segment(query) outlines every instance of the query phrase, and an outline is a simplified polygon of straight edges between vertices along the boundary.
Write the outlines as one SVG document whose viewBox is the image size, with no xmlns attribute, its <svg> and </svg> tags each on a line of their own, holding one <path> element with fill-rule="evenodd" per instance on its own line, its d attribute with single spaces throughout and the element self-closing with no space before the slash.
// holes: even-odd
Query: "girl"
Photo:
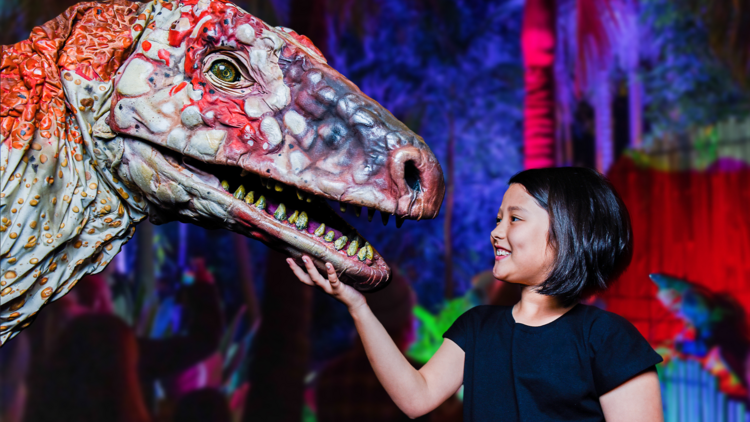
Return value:
<svg viewBox="0 0 750 422">
<path fill-rule="evenodd" d="M 630 323 L 620 316 L 577 302 L 597 291 L 602 291 L 625 270 L 632 257 L 632 232 L 626 208 L 608 181 L 597 172 L 583 168 L 549 168 L 523 171 L 511 178 L 497 216 L 497 225 L 491 233 L 491 242 L 495 253 L 494 278 L 522 286 L 521 300 L 512 307 L 478 306 L 464 313 L 444 335 L 444 342 L 430 361 L 417 371 L 411 366 L 370 311 L 364 296 L 351 287 L 339 281 L 333 267 L 327 262 L 327 279 L 321 276 L 308 256 L 303 257 L 306 272 L 291 259 L 287 261 L 297 277 L 306 284 L 318 286 L 345 304 L 353 318 L 377 377 L 398 407 L 412 418 L 430 412 L 464 385 L 464 421 L 663 421 L 660 391 L 655 365 L 663 360 Z"/>
</svg>

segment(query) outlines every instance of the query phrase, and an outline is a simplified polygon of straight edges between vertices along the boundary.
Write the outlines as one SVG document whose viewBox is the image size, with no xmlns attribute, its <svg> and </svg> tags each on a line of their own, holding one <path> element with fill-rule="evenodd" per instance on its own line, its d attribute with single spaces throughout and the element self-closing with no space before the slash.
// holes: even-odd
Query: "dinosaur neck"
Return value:
<svg viewBox="0 0 750 422">
<path fill-rule="evenodd" d="M 109 173 L 98 166 L 96 159 L 97 149 L 91 133 L 96 121 L 107 115 L 114 76 L 136 42 L 148 20 L 154 4 L 145 5 L 124 0 L 116 0 L 106 3 L 79 3 L 55 19 L 33 30 L 29 39 L 3 49 L 0 61 L 3 65 L 0 77 L 3 95 L 0 105 L 0 230 L 2 237 L 0 256 L 0 345 L 31 322 L 30 318 L 44 303 L 61 297 L 84 275 L 100 271 L 114 256 L 122 244 L 132 236 L 133 224 L 144 217 L 143 208 L 130 206 L 136 198 Z"/>
</svg>

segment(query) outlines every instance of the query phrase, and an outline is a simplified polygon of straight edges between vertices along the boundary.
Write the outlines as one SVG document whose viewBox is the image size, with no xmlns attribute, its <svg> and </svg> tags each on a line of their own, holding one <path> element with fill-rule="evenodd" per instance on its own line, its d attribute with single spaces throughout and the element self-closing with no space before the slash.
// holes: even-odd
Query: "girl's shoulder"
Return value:
<svg viewBox="0 0 750 422">
<path fill-rule="evenodd" d="M 504 320 L 506 320 L 512 309 L 512 306 L 478 305 L 468 310 L 458 317 L 454 324 L 455 326 L 460 327 L 465 330 L 470 329 L 474 331 L 479 330 L 496 328 Z"/>
<path fill-rule="evenodd" d="M 578 304 L 575 308 L 571 310 L 571 316 L 580 322 L 591 327 L 592 332 L 596 332 L 605 331 L 613 329 L 635 329 L 632 323 L 625 318 L 615 313 L 594 306 L 582 304 Z"/>
<path fill-rule="evenodd" d="M 622 316 L 593 306 L 578 304 L 575 309 L 578 317 L 578 321 L 583 329 L 585 337 L 590 346 L 595 350 L 605 346 L 609 347 L 619 344 L 640 344 L 646 346 L 648 342 L 635 325 Z"/>
</svg>

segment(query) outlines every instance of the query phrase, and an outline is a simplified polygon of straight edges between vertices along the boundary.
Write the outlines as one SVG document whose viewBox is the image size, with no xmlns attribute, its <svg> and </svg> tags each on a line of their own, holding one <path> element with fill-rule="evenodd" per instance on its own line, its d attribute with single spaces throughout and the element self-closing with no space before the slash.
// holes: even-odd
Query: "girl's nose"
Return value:
<svg viewBox="0 0 750 422">
<path fill-rule="evenodd" d="M 492 231 L 491 234 L 491 238 L 493 239 L 497 238 L 498 239 L 503 239 L 505 236 L 505 229 L 502 222 L 496 226 Z"/>
</svg>

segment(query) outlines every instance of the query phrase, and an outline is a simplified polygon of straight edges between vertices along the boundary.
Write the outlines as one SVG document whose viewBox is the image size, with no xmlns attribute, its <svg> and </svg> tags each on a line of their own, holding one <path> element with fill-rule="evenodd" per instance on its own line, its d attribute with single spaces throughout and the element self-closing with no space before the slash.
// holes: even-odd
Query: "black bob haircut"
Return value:
<svg viewBox="0 0 750 422">
<path fill-rule="evenodd" d="M 603 291 L 622 274 L 631 262 L 633 250 L 633 236 L 629 214 L 623 202 L 609 181 L 598 172 L 587 168 L 564 167 L 525 170 L 513 176 L 508 183 L 521 185 L 549 215 L 550 223 L 548 241 L 555 251 L 555 259 L 548 277 L 537 289 L 537 293 L 558 297 L 564 306 L 568 306 L 598 291 Z"/>
</svg>

